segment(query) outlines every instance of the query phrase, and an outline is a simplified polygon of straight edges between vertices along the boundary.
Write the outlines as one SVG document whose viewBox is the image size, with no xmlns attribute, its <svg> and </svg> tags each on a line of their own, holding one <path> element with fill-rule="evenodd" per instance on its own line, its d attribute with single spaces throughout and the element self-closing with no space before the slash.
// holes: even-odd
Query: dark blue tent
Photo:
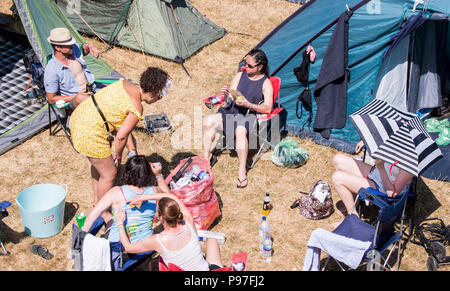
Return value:
<svg viewBox="0 0 450 291">
<path fill-rule="evenodd" d="M 332 129 L 330 139 L 325 139 L 319 134 L 313 131 L 313 123 L 308 127 L 307 120 L 309 114 L 305 114 L 299 119 L 296 114 L 297 100 L 304 87 L 295 77 L 292 70 L 302 64 L 302 53 L 310 43 L 317 53 L 316 61 L 310 65 L 309 86 L 313 93 L 328 44 L 340 15 L 350 8 L 354 12 L 349 20 L 348 51 L 348 65 L 350 73 L 347 94 L 347 116 L 362 107 L 374 98 L 380 98 L 411 112 L 442 105 L 442 98 L 449 94 L 450 72 L 445 76 L 445 67 L 449 68 L 450 54 L 450 31 L 449 27 L 450 0 L 426 0 L 421 4 L 415 6 L 414 0 L 309 0 L 265 37 L 256 47 L 263 50 L 269 58 L 270 73 L 282 79 L 280 92 L 281 102 L 287 113 L 285 127 L 289 135 L 310 137 L 317 143 L 333 147 L 351 154 L 360 138 L 356 130 L 348 119 L 344 127 L 339 129 Z M 430 88 L 436 91 L 437 99 L 428 103 L 432 105 L 423 105 L 421 91 L 412 85 L 420 84 L 421 71 L 419 65 L 415 83 L 408 79 L 408 70 L 408 53 L 412 51 L 417 54 L 434 56 L 437 73 L 441 73 L 438 77 L 445 78 L 439 83 L 432 83 Z M 400 31 L 401 25 L 412 16 L 421 13 L 428 20 L 416 27 L 392 51 L 384 61 L 382 55 L 390 47 L 393 37 Z M 425 50 L 421 43 L 429 43 L 431 39 L 440 39 L 434 46 L 434 51 Z M 313 122 L 317 111 L 317 105 L 313 97 Z M 420 92 L 409 98 L 408 94 L 414 90 Z M 431 30 L 440 32 L 439 37 L 428 32 Z M 431 178 L 443 175 L 435 171 Z M 443 173 L 448 176 L 443 179 L 448 180 L 449 173 Z"/>
</svg>

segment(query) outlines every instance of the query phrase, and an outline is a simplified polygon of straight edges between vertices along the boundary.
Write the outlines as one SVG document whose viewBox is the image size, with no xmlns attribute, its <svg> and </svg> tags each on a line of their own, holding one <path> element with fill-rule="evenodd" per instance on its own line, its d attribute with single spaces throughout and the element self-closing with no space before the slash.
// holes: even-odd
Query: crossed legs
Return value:
<svg viewBox="0 0 450 291">
<path fill-rule="evenodd" d="M 375 187 L 375 185 L 366 178 L 371 169 L 371 166 L 363 162 L 355 160 L 352 157 L 341 154 L 337 154 L 333 159 L 333 165 L 336 171 L 332 174 L 332 182 L 342 201 L 346 209 L 348 214 L 351 214 L 354 202 L 354 195 L 358 192 L 360 188 Z M 354 210 L 353 214 L 357 214 Z"/>
</svg>

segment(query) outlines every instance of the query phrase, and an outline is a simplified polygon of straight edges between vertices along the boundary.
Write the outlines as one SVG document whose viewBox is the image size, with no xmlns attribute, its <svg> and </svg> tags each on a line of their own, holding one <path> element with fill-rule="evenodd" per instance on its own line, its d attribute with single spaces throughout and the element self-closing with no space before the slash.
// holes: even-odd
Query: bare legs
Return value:
<svg viewBox="0 0 450 291">
<path fill-rule="evenodd" d="M 238 186 L 247 186 L 246 164 L 248 153 L 248 145 L 247 132 L 246 128 L 242 126 L 238 126 L 235 131 L 236 141 L 236 151 L 238 156 L 239 164 L 238 176 L 239 182 Z M 222 121 L 222 114 L 214 114 L 208 116 L 205 120 L 203 126 L 203 157 L 209 161 L 211 157 L 211 147 L 215 139 L 216 130 L 223 130 Z"/>
<path fill-rule="evenodd" d="M 214 239 L 209 238 L 206 242 L 206 261 L 210 264 L 214 264 L 220 267 L 224 267 L 221 259 L 220 247 L 218 241 Z"/>
<path fill-rule="evenodd" d="M 238 179 L 239 186 L 244 187 L 248 184 L 247 177 L 246 163 L 248 154 L 248 145 L 247 132 L 246 128 L 242 126 L 238 126 L 236 129 L 235 133 L 236 139 L 236 150 L 238 157 L 239 162 Z"/>
<path fill-rule="evenodd" d="M 103 197 L 105 193 L 113 187 L 114 180 L 116 176 L 117 170 L 113 163 L 114 162 L 112 156 L 108 156 L 110 157 L 100 159 L 87 157 L 91 164 L 91 170 L 92 184 L 94 195 L 94 205 Z M 105 211 L 102 216 L 107 223 L 112 217 L 110 213 Z"/>
<path fill-rule="evenodd" d="M 209 161 L 211 157 L 211 147 L 213 143 L 215 138 L 216 130 L 222 130 L 222 115 L 218 113 L 219 114 L 214 114 L 210 115 L 204 120 L 203 129 L 203 157 Z"/>
<path fill-rule="evenodd" d="M 362 162 L 356 160 L 351 157 L 341 154 L 337 154 L 333 159 L 333 165 L 336 170 L 332 176 L 332 181 L 334 186 L 346 208 L 348 214 L 351 214 L 354 202 L 354 195 L 363 187 L 374 187 L 373 183 L 366 178 L 370 171 L 371 166 Z M 354 210 L 353 213 L 357 214 Z"/>
</svg>

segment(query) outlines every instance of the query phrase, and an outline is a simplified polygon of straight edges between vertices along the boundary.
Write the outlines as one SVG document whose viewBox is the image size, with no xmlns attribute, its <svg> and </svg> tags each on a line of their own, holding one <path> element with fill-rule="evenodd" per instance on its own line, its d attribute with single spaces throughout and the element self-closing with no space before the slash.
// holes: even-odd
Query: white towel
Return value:
<svg viewBox="0 0 450 291">
<path fill-rule="evenodd" d="M 96 237 L 90 234 L 87 234 L 84 240 L 83 245 L 83 271 L 111 271 L 111 261 L 110 246 L 109 241 L 103 238 Z"/>
<path fill-rule="evenodd" d="M 320 266 L 320 256 L 321 250 L 324 250 L 328 255 L 345 264 L 355 270 L 359 265 L 364 255 L 365 251 L 369 249 L 371 242 L 365 242 L 345 237 L 320 228 L 318 228 L 312 232 L 307 245 L 307 252 L 304 261 L 303 271 L 318 271 Z"/>
</svg>

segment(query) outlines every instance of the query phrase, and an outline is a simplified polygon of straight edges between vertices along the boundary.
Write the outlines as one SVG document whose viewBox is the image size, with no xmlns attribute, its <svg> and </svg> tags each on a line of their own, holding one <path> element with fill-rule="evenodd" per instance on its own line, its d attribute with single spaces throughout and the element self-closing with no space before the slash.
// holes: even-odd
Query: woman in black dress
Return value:
<svg viewBox="0 0 450 291">
<path fill-rule="evenodd" d="M 222 94 L 228 94 L 231 89 L 237 91 L 243 98 L 235 100 L 229 108 L 221 108 L 217 114 L 212 114 L 205 119 L 203 141 L 204 157 L 212 162 L 211 146 L 214 142 L 216 130 L 223 130 L 227 141 L 227 148 L 233 148 L 234 146 L 238 156 L 239 164 L 238 179 L 237 188 L 244 188 L 248 185 L 246 164 L 249 146 L 248 132 L 256 129 L 256 113 L 268 114 L 272 111 L 273 105 L 273 88 L 268 76 L 268 61 L 264 52 L 260 50 L 252 50 L 246 55 L 244 64 L 245 70 L 237 73 L 232 80 L 230 86 L 226 86 L 222 88 Z"/>
</svg>

